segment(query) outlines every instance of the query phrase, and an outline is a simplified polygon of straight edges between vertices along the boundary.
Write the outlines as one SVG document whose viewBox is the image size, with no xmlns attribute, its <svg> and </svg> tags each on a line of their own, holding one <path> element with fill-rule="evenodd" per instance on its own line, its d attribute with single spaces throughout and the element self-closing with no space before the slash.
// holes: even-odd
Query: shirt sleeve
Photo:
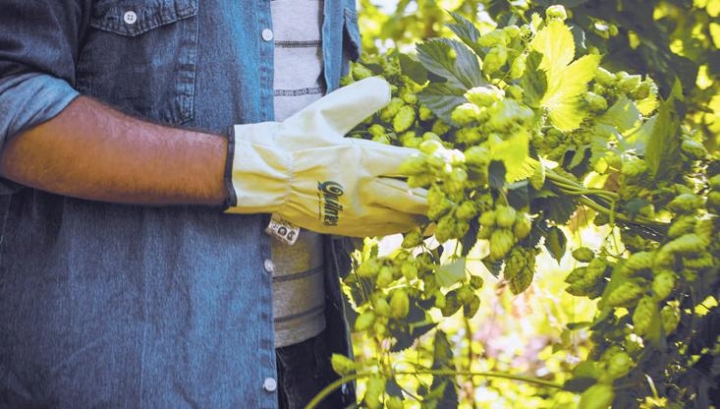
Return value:
<svg viewBox="0 0 720 409">
<path fill-rule="evenodd" d="M 52 118 L 61 112 L 79 93 L 72 86 L 75 81 L 75 64 L 78 54 L 80 40 L 87 26 L 92 0 L 0 0 L 0 25 L 2 33 L 0 37 L 0 150 L 7 140 L 22 131 Z M 14 190 L 7 181 L 0 179 L 0 194 Z"/>
<path fill-rule="evenodd" d="M 67 81 L 48 74 L 34 72 L 22 73 L 24 74 L 10 75 L 0 77 L 0 146 L 4 145 L 5 141 L 9 138 L 25 129 L 46 121 L 60 113 L 79 93 L 71 87 Z"/>
</svg>

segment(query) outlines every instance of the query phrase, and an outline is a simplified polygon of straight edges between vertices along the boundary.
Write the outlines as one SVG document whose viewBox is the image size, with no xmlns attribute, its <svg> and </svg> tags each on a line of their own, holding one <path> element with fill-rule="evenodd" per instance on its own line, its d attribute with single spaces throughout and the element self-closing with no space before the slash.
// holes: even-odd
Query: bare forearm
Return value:
<svg viewBox="0 0 720 409">
<path fill-rule="evenodd" d="M 9 139 L 0 155 L 0 173 L 3 177 L 31 187 L 55 193 L 92 200 L 122 203 L 157 205 L 170 204 L 200 204 L 217 205 L 222 203 L 226 196 L 223 179 L 227 148 L 227 140 L 221 136 L 160 126 L 129 117 L 88 98 L 79 97 L 55 118 Z"/>
</svg>

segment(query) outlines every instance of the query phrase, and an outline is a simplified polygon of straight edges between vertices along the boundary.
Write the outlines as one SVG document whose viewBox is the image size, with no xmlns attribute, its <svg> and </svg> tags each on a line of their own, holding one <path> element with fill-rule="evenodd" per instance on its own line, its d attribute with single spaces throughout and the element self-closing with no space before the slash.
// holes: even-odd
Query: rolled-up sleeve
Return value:
<svg viewBox="0 0 720 409">
<path fill-rule="evenodd" d="M 75 81 L 75 68 L 82 36 L 87 26 L 91 0 L 32 0 L 0 0 L 0 150 L 4 147 L 6 141 L 20 132 L 50 119 L 60 113 L 79 93 L 72 87 Z M 9 184 L 0 178 L 0 193 L 8 192 Z"/>
<path fill-rule="evenodd" d="M 21 74 L 4 76 L 0 80 L 0 143 L 4 144 L 7 139 L 23 130 L 48 120 L 60 113 L 78 94 L 67 81 L 47 74 L 29 72 Z"/>
</svg>

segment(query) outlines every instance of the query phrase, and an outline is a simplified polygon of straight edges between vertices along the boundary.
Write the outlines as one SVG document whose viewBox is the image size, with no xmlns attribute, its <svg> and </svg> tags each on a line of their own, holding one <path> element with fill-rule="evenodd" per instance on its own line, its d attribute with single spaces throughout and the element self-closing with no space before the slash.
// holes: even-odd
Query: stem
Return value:
<svg viewBox="0 0 720 409">
<path fill-rule="evenodd" d="M 501 373 L 489 372 L 457 371 L 448 369 L 442 370 L 421 369 L 416 371 L 400 372 L 393 372 L 393 375 L 405 375 L 409 376 L 422 375 L 445 376 L 481 376 L 485 377 L 506 379 L 529 383 L 557 389 L 563 389 L 563 385 L 528 376 L 504 374 Z M 318 405 L 323 400 L 342 385 L 349 382 L 374 375 L 372 372 L 361 372 L 344 376 L 328 385 L 309 402 L 305 409 L 315 409 Z"/>
<path fill-rule="evenodd" d="M 438 376 L 477 376 L 506 379 L 519 381 L 557 389 L 563 389 L 563 385 L 548 381 L 532 377 L 520 375 L 515 375 L 492 372 L 457 371 L 449 369 L 443 370 L 431 370 L 419 370 L 415 372 L 394 372 L 394 375 L 411 375 L 418 374 Z"/>
<path fill-rule="evenodd" d="M 587 195 L 591 194 L 601 196 L 610 201 L 618 200 L 619 196 L 617 193 L 601 189 L 588 189 L 582 184 L 564 177 L 551 170 L 547 170 L 546 177 L 550 180 L 565 193 L 570 194 L 574 193 L 578 195 Z"/>
<path fill-rule="evenodd" d="M 620 197 L 617 193 L 600 189 L 588 189 L 583 185 L 575 181 L 566 178 L 558 174 L 551 169 L 546 170 L 546 178 L 552 182 L 562 193 L 574 196 L 579 196 L 579 201 L 592 209 L 610 216 L 611 225 L 616 220 L 627 223 L 633 223 L 648 226 L 665 226 L 665 224 L 640 216 L 633 219 L 615 211 L 616 204 Z M 609 203 L 610 208 L 606 207 L 587 197 L 587 195 L 595 195 Z"/>
<path fill-rule="evenodd" d="M 473 332 L 471 331 L 470 320 L 466 317 L 464 317 L 464 322 L 466 334 L 466 340 L 468 344 L 468 363 L 467 367 L 470 371 L 472 367 L 472 363 L 475 359 L 475 355 L 473 351 Z M 478 386 L 476 383 L 474 377 L 470 377 L 469 381 L 474 391 Z M 477 408 L 477 406 L 475 405 L 472 407 Z"/>
<path fill-rule="evenodd" d="M 364 372 L 344 376 L 343 377 L 333 382 L 328 385 L 315 396 L 308 404 L 304 409 L 315 409 L 318 405 L 321 402 L 335 390 L 344 384 L 364 377 L 369 377 L 373 373 L 365 372 Z"/>
<path fill-rule="evenodd" d="M 637 216 L 634 220 L 622 214 L 616 212 L 612 209 L 605 208 L 594 201 L 584 196 L 580 196 L 578 199 L 581 203 L 589 207 L 594 210 L 612 216 L 614 215 L 614 219 L 626 223 L 632 223 L 649 226 L 665 226 L 664 223 L 655 221 L 641 216 Z"/>
</svg>

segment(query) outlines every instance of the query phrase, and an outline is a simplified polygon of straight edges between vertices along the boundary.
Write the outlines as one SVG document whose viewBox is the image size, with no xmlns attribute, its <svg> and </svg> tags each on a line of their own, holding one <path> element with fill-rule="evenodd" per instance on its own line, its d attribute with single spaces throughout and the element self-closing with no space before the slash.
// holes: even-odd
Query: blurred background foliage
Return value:
<svg viewBox="0 0 720 409">
<path fill-rule="evenodd" d="M 666 97 L 677 79 L 682 83 L 685 99 L 677 108 L 685 126 L 718 159 L 720 148 L 720 0 L 570 0 L 564 1 L 484 0 L 359 0 L 359 15 L 364 51 L 375 55 L 394 48 L 410 53 L 417 43 L 436 37 L 453 37 L 445 24 L 451 20 L 450 12 L 456 12 L 473 22 L 485 33 L 500 25 L 527 23 L 535 12 L 541 14 L 549 5 L 560 4 L 566 7 L 580 53 L 595 48 L 603 55 L 602 65 L 614 71 L 624 70 L 632 74 L 650 75 Z M 460 314 L 442 321 L 441 329 L 446 332 L 454 355 L 454 366 L 458 371 L 491 372 L 521 374 L 561 384 L 568 379 L 574 366 L 587 356 L 590 347 L 587 334 L 580 330 L 572 330 L 572 323 L 590 321 L 596 309 L 593 301 L 566 294 L 564 279 L 575 266 L 575 261 L 567 256 L 558 263 L 549 256 L 539 259 L 537 272 L 531 288 L 518 295 L 513 295 L 504 282 L 487 272 L 480 260 L 488 250 L 479 244 L 473 251 L 475 263 L 467 266 L 484 277 L 486 285 L 480 290 L 481 306 L 477 315 L 469 321 Z M 459 399 L 461 408 L 551 408 L 574 407 L 579 399 L 575 394 L 515 380 L 476 376 L 459 376 Z M 408 349 L 395 366 L 396 370 L 433 362 L 433 340 L 431 336 L 414 348 Z M 595 249 L 609 232 L 589 227 L 575 228 L 571 222 L 564 233 L 573 241 L 568 247 L 587 246 Z M 355 333 L 356 360 L 381 358 L 374 342 Z M 432 382 L 431 377 L 414 376 L 402 381 L 422 388 Z M 646 401 L 642 407 L 664 407 L 662 402 Z M 361 396 L 365 387 L 361 379 L 357 385 Z M 387 248 L 395 248 L 398 244 L 390 242 Z"/>
</svg>

